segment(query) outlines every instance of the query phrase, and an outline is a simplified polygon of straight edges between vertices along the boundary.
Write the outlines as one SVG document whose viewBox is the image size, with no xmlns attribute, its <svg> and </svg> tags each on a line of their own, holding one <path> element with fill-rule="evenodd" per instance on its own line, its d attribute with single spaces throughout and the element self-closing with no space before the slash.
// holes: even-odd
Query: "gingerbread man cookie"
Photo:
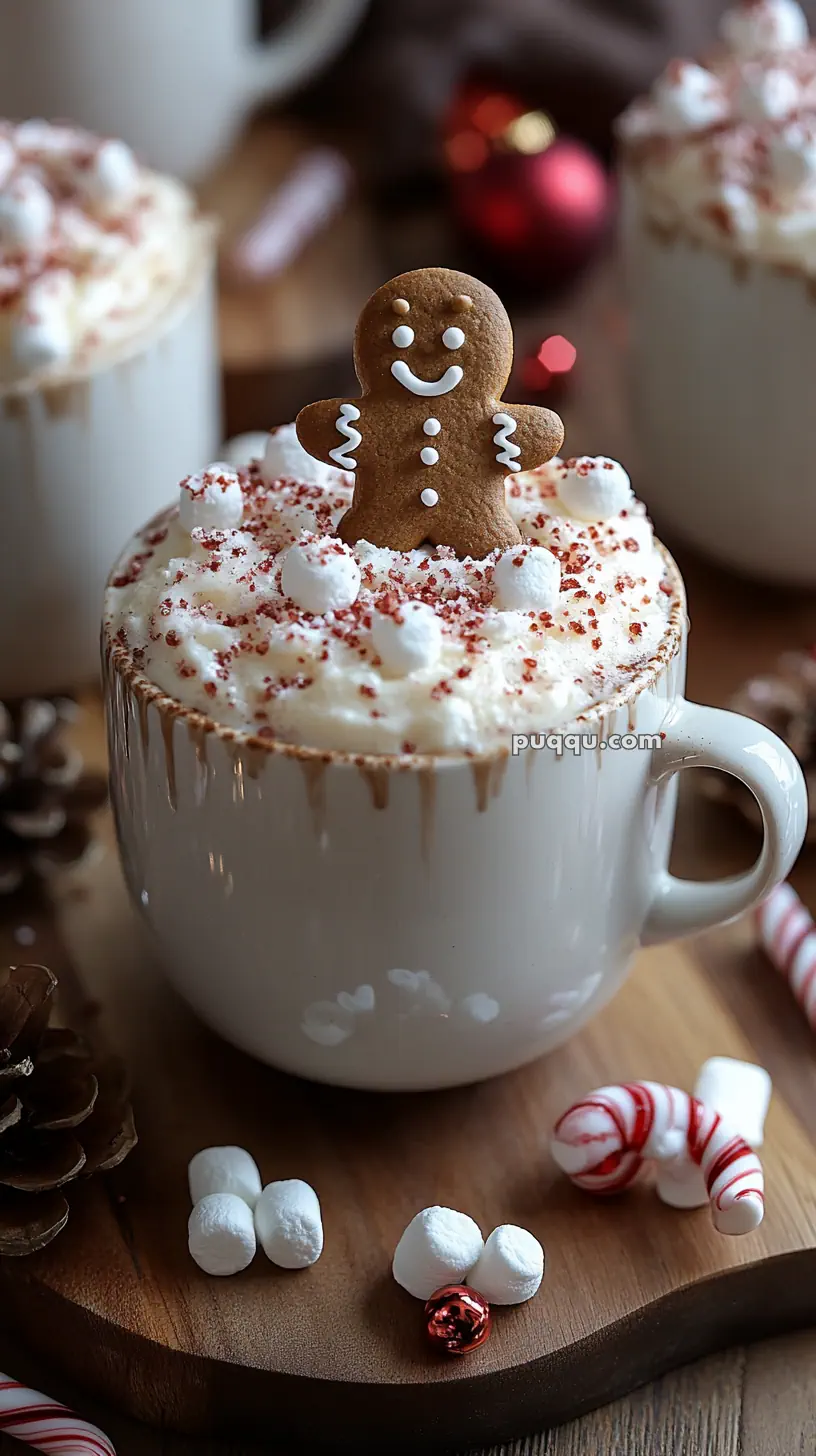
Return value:
<svg viewBox="0 0 816 1456">
<path fill-rule="evenodd" d="M 546 408 L 506 404 L 500 399 L 510 373 L 513 351 L 512 326 L 502 303 L 487 286 L 465 274 L 439 267 L 406 273 L 381 286 L 364 307 L 355 334 L 355 368 L 362 387 L 361 399 L 321 401 L 304 408 L 297 417 L 296 430 L 302 446 L 317 459 L 356 472 L 353 505 L 340 522 L 337 535 L 349 545 L 361 539 L 402 552 L 427 543 L 451 546 L 459 557 L 480 558 L 521 541 L 520 531 L 506 508 L 504 482 L 510 473 L 544 464 L 556 454 L 564 438 L 561 419 Z"/>
</svg>

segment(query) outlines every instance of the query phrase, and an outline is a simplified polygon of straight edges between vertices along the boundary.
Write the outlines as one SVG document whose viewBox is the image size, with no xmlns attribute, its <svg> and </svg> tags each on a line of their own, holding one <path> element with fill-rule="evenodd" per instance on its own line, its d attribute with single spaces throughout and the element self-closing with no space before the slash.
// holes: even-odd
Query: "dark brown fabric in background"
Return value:
<svg viewBox="0 0 816 1456">
<path fill-rule="evenodd" d="M 306 94 L 307 106 L 345 123 L 351 122 L 366 146 L 369 172 L 377 179 L 398 181 L 433 171 L 438 164 L 437 127 L 461 77 L 477 69 L 490 74 L 552 114 L 560 127 L 608 152 L 612 121 L 630 99 L 646 87 L 670 57 L 698 54 L 713 41 L 725 0 L 372 0 L 370 12 L 345 54 Z M 816 20 L 816 0 L 806 5 L 812 21 Z"/>
</svg>

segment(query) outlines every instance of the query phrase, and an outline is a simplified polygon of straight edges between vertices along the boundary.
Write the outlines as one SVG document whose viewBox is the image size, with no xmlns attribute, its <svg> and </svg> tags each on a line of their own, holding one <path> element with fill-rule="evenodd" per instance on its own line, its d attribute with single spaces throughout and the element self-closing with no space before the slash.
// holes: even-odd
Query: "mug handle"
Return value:
<svg viewBox="0 0 816 1456">
<path fill-rule="evenodd" d="M 660 873 L 645 924 L 641 944 L 654 944 L 696 933 L 730 921 L 758 903 L 776 883 L 786 878 L 804 839 L 807 823 L 807 791 L 800 764 L 787 746 L 765 726 L 738 714 L 680 699 L 664 726 L 664 745 L 653 753 L 652 785 L 665 782 L 671 775 L 690 767 L 716 768 L 735 776 L 753 793 L 761 812 L 764 838 L 760 855 L 750 871 L 711 883 L 681 880 L 664 871 Z"/>
<path fill-rule="evenodd" d="M 279 99 L 292 91 L 336 54 L 353 31 L 368 4 L 368 0 L 302 0 L 293 16 L 248 54 L 245 83 L 250 101 Z"/>
</svg>

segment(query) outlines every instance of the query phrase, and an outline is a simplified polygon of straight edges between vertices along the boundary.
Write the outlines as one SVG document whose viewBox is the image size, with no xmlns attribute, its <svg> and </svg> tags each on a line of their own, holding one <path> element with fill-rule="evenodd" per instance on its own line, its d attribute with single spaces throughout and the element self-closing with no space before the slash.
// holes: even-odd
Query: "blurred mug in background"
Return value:
<svg viewBox="0 0 816 1456">
<path fill-rule="evenodd" d="M 230 145 L 245 114 L 255 102 L 283 97 L 328 62 L 346 41 L 366 7 L 368 0 L 301 0 L 286 7 L 286 19 L 264 40 L 259 40 L 259 6 L 252 0 L 93 0 L 0 0 L 0 114 L 20 119 L 31 115 L 71 119 L 101 134 L 122 137 L 151 165 L 189 181 L 202 175 Z"/>
</svg>

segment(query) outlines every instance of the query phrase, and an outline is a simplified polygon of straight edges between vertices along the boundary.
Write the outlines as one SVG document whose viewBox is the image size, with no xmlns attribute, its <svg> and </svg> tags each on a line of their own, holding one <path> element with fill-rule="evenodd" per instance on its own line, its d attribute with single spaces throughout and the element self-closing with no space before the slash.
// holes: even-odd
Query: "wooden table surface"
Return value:
<svg viewBox="0 0 816 1456">
<path fill-rule="evenodd" d="M 425 263 L 460 263 L 462 258 L 433 210 L 382 219 L 357 202 L 330 233 L 314 241 L 283 278 L 248 293 L 225 289 L 222 300 L 222 330 L 229 429 L 265 428 L 322 392 L 339 392 L 348 378 L 350 332 L 366 294 L 392 273 Z M 725 1352 L 667 1376 L 624 1399 L 557 1430 L 502 1448 L 506 1456 L 577 1456 L 591 1451 L 615 1456 L 808 1456 L 816 1450 L 816 1333 L 812 1331 Z M 775 592 L 729 578 L 671 541 L 687 580 L 693 629 L 690 643 L 689 696 L 721 704 L 746 674 L 767 668 L 781 649 L 816 641 L 816 598 Z M 528 305 L 515 313 L 518 353 L 550 332 L 565 332 L 579 348 L 579 368 L 573 389 L 561 405 L 570 451 L 615 455 L 631 466 L 636 487 L 648 503 L 648 482 L 638 479 L 636 454 L 629 443 L 620 356 L 624 323 L 612 266 L 604 265 L 568 298 L 538 310 Z M 711 968 L 755 1042 L 776 1065 L 783 1063 L 787 1044 L 813 1051 L 813 1075 L 786 1088 L 787 1100 L 816 1138 L 816 1043 L 794 1005 L 767 995 L 765 974 L 746 975 L 744 966 Z M 229 166 L 206 188 L 206 201 L 224 216 L 226 238 L 234 235 L 305 143 L 296 131 L 264 122 L 252 130 Z M 681 808 L 675 857 L 680 871 L 714 877 L 743 867 L 755 853 L 755 839 L 734 820 L 711 808 L 690 807 L 688 792 Z M 112 1435 L 121 1456 L 237 1456 L 259 1448 L 184 1438 L 142 1427 L 76 1394 L 84 1412 Z M 50 1373 L 0 1334 L 0 1368 L 47 1391 Z M 793 879 L 802 893 L 816 906 L 816 859 L 801 859 Z M 268 1439 L 261 1448 L 271 1456 L 290 1456 L 276 1440 L 274 1411 L 270 1411 Z M 10 1456 L 21 1447 L 0 1435 L 0 1456 Z"/>
</svg>

